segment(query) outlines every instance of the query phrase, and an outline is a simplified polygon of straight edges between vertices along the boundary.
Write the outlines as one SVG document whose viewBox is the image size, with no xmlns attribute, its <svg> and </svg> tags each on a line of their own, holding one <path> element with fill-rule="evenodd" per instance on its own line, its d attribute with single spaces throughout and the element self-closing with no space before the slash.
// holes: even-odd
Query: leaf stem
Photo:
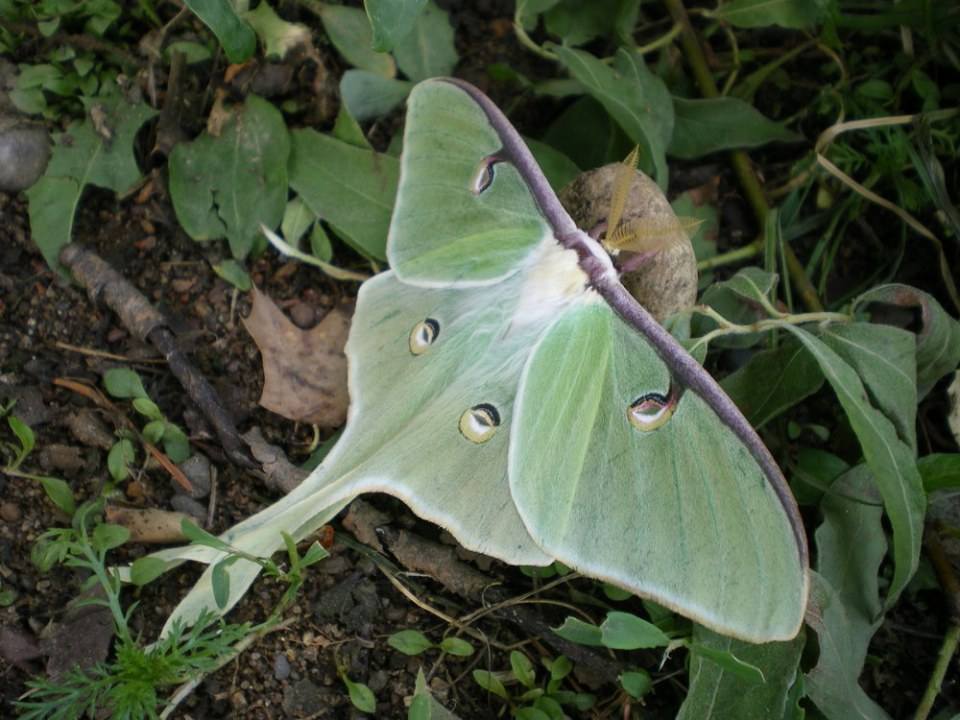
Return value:
<svg viewBox="0 0 960 720">
<path fill-rule="evenodd" d="M 514 16 L 513 25 L 515 34 L 518 40 L 522 45 L 542 58 L 555 62 L 559 61 L 558 56 L 539 45 L 528 35 L 522 24 L 520 16 L 520 7 L 519 3 Z"/>
<path fill-rule="evenodd" d="M 720 96 L 697 36 L 684 6 L 682 0 L 662 0 L 676 23 L 682 26 L 681 40 L 685 56 L 690 66 L 702 95 L 707 98 L 715 98 Z M 763 188 L 746 152 L 738 150 L 731 153 L 731 162 L 737 175 L 744 193 L 754 213 L 758 227 L 764 228 L 769 207 L 764 194 Z M 784 244 L 783 249 L 788 271 L 794 285 L 798 290 L 807 308 L 813 312 L 823 311 L 823 306 L 814 287 L 801 264 L 790 246 Z"/>
<path fill-rule="evenodd" d="M 713 308 L 705 305 L 698 305 L 691 308 L 691 312 L 708 317 L 716 322 L 719 327 L 699 337 L 689 351 L 693 352 L 700 347 L 706 345 L 715 338 L 727 335 L 749 334 L 771 330 L 788 325 L 796 325 L 812 323 L 850 322 L 852 318 L 848 314 L 829 312 L 816 312 L 793 314 L 780 313 L 767 302 L 764 307 L 774 317 L 762 319 L 750 324 L 740 324 L 730 321 Z"/>
</svg>

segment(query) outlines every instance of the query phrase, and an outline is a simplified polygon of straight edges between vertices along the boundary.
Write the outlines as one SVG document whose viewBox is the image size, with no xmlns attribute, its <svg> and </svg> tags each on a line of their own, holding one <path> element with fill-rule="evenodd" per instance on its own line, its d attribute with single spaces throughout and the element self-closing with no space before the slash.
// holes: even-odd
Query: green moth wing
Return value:
<svg viewBox="0 0 960 720">
<path fill-rule="evenodd" d="M 388 237 L 388 260 L 402 282 L 423 286 L 480 285 L 495 283 L 517 271 L 538 245 L 550 236 L 550 229 L 526 183 L 511 164 L 496 161 L 504 143 L 487 122 L 477 122 L 477 103 L 454 84 L 434 81 L 419 84 L 409 96 L 398 195 Z"/>
<path fill-rule="evenodd" d="M 790 520 L 764 473 L 745 446 L 694 392 L 682 393 L 665 422 L 651 429 L 630 421 L 631 408 L 645 398 L 670 402 L 672 376 L 645 339 L 623 321 L 596 295 L 565 312 L 542 337 L 527 363 L 519 386 L 511 438 L 509 473 L 512 496 L 533 538 L 547 553 L 589 576 L 603 579 L 652 599 L 722 633 L 758 642 L 795 637 L 802 619 L 806 595 L 806 572 Z"/>
</svg>

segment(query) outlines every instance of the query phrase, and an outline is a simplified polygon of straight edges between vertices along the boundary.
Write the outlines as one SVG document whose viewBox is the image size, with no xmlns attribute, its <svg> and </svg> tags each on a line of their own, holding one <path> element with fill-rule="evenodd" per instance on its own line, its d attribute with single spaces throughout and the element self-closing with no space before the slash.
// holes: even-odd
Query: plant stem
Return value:
<svg viewBox="0 0 960 720">
<path fill-rule="evenodd" d="M 720 96 L 694 29 L 684 6 L 682 0 L 662 0 L 676 23 L 682 26 L 681 40 L 687 62 L 690 66 L 702 95 L 706 98 L 716 98 Z M 743 150 L 731 152 L 731 162 L 756 219 L 758 227 L 762 228 L 766 227 L 766 217 L 769 209 L 762 186 L 750 162 L 749 157 Z M 815 289 L 801 264 L 790 246 L 784 244 L 783 249 L 788 271 L 794 284 L 808 309 L 818 313 L 824 309 Z"/>
<path fill-rule="evenodd" d="M 730 264 L 734 264 L 751 258 L 758 254 L 762 251 L 763 243 L 763 239 L 761 238 L 753 241 L 749 244 L 706 259 L 697 263 L 697 268 L 698 272 L 703 272 L 718 267 Z"/>
<path fill-rule="evenodd" d="M 960 583 L 946 554 L 939 539 L 939 526 L 927 529 L 924 540 L 925 549 L 938 577 L 941 587 L 947 596 L 948 604 L 951 610 L 952 622 L 944 636 L 936 662 L 923 695 L 914 716 L 914 720 L 926 720 L 942 687 L 943 681 L 960 641 Z"/>
</svg>

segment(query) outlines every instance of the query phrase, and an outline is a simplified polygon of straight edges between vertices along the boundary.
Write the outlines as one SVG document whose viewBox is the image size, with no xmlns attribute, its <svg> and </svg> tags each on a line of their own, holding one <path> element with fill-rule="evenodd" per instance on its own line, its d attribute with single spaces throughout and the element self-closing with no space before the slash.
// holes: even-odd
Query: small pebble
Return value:
<svg viewBox="0 0 960 720">
<path fill-rule="evenodd" d="M 316 318 L 316 313 L 314 308 L 309 304 L 302 302 L 298 302 L 290 308 L 290 315 L 293 323 L 303 330 L 311 327 L 315 324 Z"/>
<path fill-rule="evenodd" d="M 274 659 L 273 670 L 275 679 L 283 681 L 291 675 L 291 667 L 289 661 L 284 653 L 278 653 Z"/>
<path fill-rule="evenodd" d="M 22 514 L 18 505 L 10 502 L 4 502 L 0 507 L 0 518 L 9 523 L 14 523 L 20 520 Z"/>
<path fill-rule="evenodd" d="M 193 499 L 203 499 L 209 495 L 211 486 L 211 465 L 209 459 L 204 455 L 200 453 L 196 453 L 183 462 L 179 466 L 190 482 L 193 489 L 189 494 Z"/>
<path fill-rule="evenodd" d="M 185 513 L 198 520 L 201 525 L 205 523 L 207 511 L 205 507 L 196 500 L 184 494 L 176 493 L 171 500 L 171 505 L 175 510 Z"/>
<path fill-rule="evenodd" d="M 30 124 L 14 116 L 1 116 L 0 121 L 0 192 L 16 192 L 27 189 L 37 181 L 45 170 L 50 154 L 50 142 L 49 135 L 43 127 Z"/>
</svg>

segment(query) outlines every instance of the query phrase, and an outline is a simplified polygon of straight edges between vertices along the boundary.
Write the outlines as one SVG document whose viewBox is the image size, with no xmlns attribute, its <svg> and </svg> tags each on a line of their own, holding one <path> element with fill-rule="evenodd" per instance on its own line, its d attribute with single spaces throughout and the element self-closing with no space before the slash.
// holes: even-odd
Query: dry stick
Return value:
<svg viewBox="0 0 960 720">
<path fill-rule="evenodd" d="M 664 0 L 665 5 L 676 23 L 682 26 L 681 38 L 685 56 L 693 72 L 702 95 L 707 98 L 716 98 L 720 96 L 707 63 L 695 31 L 683 4 L 682 0 Z M 759 228 L 764 229 L 769 208 L 763 189 L 746 152 L 739 150 L 731 152 L 731 162 L 754 214 Z M 824 309 L 815 289 L 800 262 L 789 245 L 783 245 L 783 251 L 789 274 L 807 308 L 813 312 L 819 312 Z M 763 242 L 762 238 L 753 243 L 760 249 Z"/>
<path fill-rule="evenodd" d="M 153 344 L 164 356 L 171 371 L 214 428 L 228 458 L 235 464 L 244 468 L 256 467 L 248 455 L 231 416 L 221 404 L 215 390 L 178 348 L 173 333 L 168 329 L 166 320 L 133 285 L 95 253 L 76 244 L 69 244 L 61 251 L 59 259 L 72 273 L 75 280 L 85 287 L 93 303 L 101 300 L 116 313 L 124 324 L 139 340 Z"/>
<path fill-rule="evenodd" d="M 927 554 L 934 568 L 947 599 L 951 614 L 951 624 L 944 636 L 938 656 L 923 696 L 914 716 L 914 720 L 926 720 L 941 689 L 944 678 L 960 641 L 960 582 L 954 572 L 952 564 L 941 544 L 938 533 L 938 526 L 926 530 L 924 541 Z"/>
</svg>

